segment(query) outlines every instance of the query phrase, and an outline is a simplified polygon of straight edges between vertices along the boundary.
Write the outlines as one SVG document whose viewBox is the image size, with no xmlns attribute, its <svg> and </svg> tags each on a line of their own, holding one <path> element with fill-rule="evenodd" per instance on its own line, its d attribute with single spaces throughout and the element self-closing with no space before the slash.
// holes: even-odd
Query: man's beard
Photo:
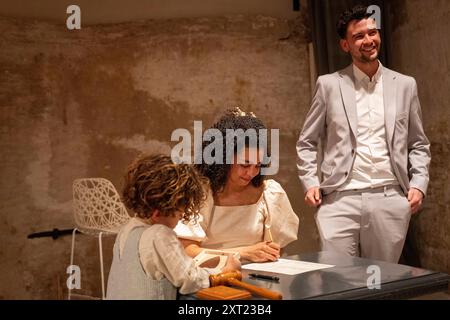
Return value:
<svg viewBox="0 0 450 320">
<path fill-rule="evenodd" d="M 374 55 L 367 56 L 362 52 L 360 51 L 361 54 L 359 58 L 360 62 L 365 63 L 369 63 L 377 60 L 379 55 L 379 46 L 375 46 L 374 49 L 376 52 L 376 54 Z"/>
</svg>

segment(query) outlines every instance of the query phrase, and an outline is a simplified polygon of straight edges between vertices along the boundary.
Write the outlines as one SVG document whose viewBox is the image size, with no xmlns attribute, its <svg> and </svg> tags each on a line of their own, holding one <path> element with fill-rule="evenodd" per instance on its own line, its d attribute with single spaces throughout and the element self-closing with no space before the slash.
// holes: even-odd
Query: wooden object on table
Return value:
<svg viewBox="0 0 450 320">
<path fill-rule="evenodd" d="M 282 295 L 281 293 L 264 288 L 259 287 L 240 281 L 242 280 L 242 276 L 241 272 L 236 270 L 236 271 L 214 275 L 210 275 L 210 281 L 211 287 L 219 286 L 222 285 L 226 285 L 238 287 L 248 290 L 252 293 L 268 299 L 275 300 L 282 300 Z"/>
<path fill-rule="evenodd" d="M 251 299 L 251 295 L 248 291 L 242 290 L 221 285 L 217 286 L 203 289 L 198 291 L 196 295 L 199 299 L 206 300 L 236 300 Z"/>
</svg>

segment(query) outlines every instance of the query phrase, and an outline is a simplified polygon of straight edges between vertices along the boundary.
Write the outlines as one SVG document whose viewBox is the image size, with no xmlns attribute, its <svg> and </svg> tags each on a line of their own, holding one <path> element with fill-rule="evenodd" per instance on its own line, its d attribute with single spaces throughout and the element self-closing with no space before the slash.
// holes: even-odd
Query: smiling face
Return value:
<svg viewBox="0 0 450 320">
<path fill-rule="evenodd" d="M 256 148 L 250 148 L 246 147 L 236 154 L 234 158 L 234 162 L 231 167 L 229 173 L 228 178 L 228 182 L 234 185 L 239 186 L 246 186 L 250 184 L 253 178 L 257 176 L 260 172 L 261 166 L 262 152 Z"/>
<path fill-rule="evenodd" d="M 362 64 L 371 63 L 377 60 L 379 54 L 381 43 L 380 35 L 377 29 L 375 19 L 370 18 L 359 20 L 352 20 L 348 25 L 346 37 L 347 38 L 339 40 L 342 50 L 350 54 L 354 63 L 358 66 Z"/>
</svg>

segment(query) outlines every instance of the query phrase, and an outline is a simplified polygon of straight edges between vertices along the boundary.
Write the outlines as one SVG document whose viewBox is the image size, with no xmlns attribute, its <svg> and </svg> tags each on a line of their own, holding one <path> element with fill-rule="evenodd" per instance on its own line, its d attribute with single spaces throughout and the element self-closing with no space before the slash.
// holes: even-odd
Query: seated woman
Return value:
<svg viewBox="0 0 450 320">
<path fill-rule="evenodd" d="M 229 145 L 225 143 L 227 129 L 242 129 L 240 134 L 249 129 L 254 129 L 257 133 L 261 130 L 266 128 L 263 123 L 252 114 L 243 112 L 238 107 L 225 113 L 212 127 L 220 131 L 223 138 L 223 164 L 219 163 L 208 164 L 204 162 L 196 167 L 209 180 L 208 197 L 204 206 L 200 212 L 200 218 L 196 224 L 188 224 L 178 223 L 175 231 L 185 247 L 187 254 L 193 257 L 200 253 L 203 248 L 238 251 L 243 260 L 255 262 L 274 261 L 280 257 L 280 249 L 297 239 L 299 220 L 292 208 L 285 192 L 279 183 L 271 179 L 265 180 L 265 176 L 261 174 L 261 166 L 262 155 L 268 150 L 259 150 L 260 143 L 253 145 L 248 137 L 244 139 L 243 147 L 239 148 L 239 137 L 235 137 L 231 147 L 233 152 L 233 164 L 226 164 L 226 156 Z M 214 141 L 207 141 L 202 144 L 204 150 Z"/>
</svg>

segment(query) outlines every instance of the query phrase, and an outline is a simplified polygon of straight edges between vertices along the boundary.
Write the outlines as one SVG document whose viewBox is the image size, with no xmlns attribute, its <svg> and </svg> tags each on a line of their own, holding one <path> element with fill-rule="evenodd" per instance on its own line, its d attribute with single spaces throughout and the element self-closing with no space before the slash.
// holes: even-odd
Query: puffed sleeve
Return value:
<svg viewBox="0 0 450 320">
<path fill-rule="evenodd" d="M 180 220 L 174 230 L 178 238 L 196 241 L 201 242 L 206 238 L 205 230 L 207 229 L 209 218 L 211 214 L 214 205 L 212 191 L 208 186 L 208 193 L 207 198 L 202 207 L 199 213 L 199 217 L 196 222 L 191 221 L 186 224 L 181 221 Z"/>
<path fill-rule="evenodd" d="M 284 247 L 293 241 L 297 240 L 299 224 L 299 218 L 292 208 L 290 202 L 286 193 L 280 184 L 274 180 L 270 179 L 266 181 L 266 187 L 264 193 L 264 200 L 266 203 L 265 210 L 267 210 L 266 215 L 266 225 L 270 226 L 270 230 L 274 241 L 278 243 L 282 247 Z"/>
</svg>

